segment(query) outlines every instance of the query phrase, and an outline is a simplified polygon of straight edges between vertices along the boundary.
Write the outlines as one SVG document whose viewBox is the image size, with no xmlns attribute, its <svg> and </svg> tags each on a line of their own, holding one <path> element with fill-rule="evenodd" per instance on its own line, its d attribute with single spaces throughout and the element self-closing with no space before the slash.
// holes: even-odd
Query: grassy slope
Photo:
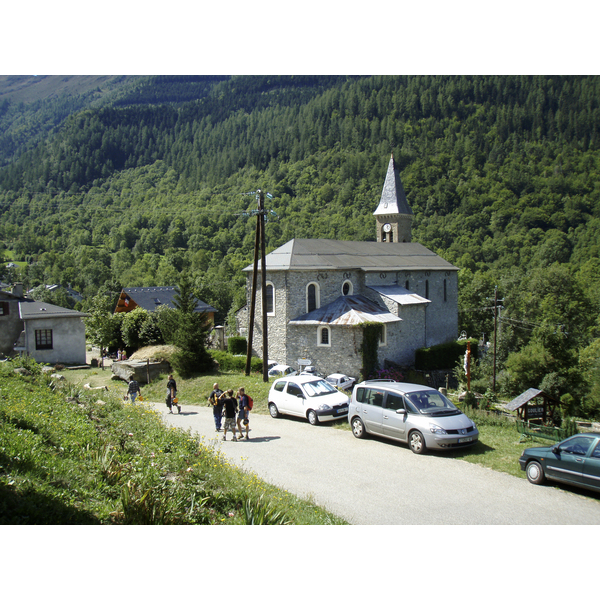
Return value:
<svg viewBox="0 0 600 600">
<path fill-rule="evenodd" d="M 49 379 L 42 375 L 20 376 L 12 373 L 13 364 L 0 364 L 0 524 L 344 524 L 341 520 L 308 501 L 301 500 L 282 490 L 236 468 L 219 452 L 202 444 L 199 439 L 175 428 L 167 428 L 156 412 L 141 405 L 132 406 L 119 400 L 121 389 L 115 385 L 107 392 L 84 391 L 68 382 L 60 383 L 56 392 L 51 389 Z"/>
</svg>

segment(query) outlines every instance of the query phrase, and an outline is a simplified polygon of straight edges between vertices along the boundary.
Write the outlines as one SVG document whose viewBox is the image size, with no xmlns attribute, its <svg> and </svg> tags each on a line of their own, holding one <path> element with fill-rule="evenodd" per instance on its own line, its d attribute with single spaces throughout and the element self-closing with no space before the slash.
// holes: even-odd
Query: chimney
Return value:
<svg viewBox="0 0 600 600">
<path fill-rule="evenodd" d="M 24 298 L 23 291 L 23 284 L 21 283 L 15 283 L 12 288 L 11 293 L 16 296 L 20 298 Z"/>
</svg>

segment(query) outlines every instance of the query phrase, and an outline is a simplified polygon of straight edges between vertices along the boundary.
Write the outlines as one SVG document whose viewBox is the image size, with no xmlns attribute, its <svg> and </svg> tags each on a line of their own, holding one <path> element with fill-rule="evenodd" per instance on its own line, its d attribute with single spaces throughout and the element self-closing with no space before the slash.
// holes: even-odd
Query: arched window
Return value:
<svg viewBox="0 0 600 600">
<path fill-rule="evenodd" d="M 443 281 L 443 294 L 444 302 L 448 301 L 447 300 L 447 281 L 445 278 Z"/>
<path fill-rule="evenodd" d="M 429 299 L 429 282 L 427 279 L 425 282 L 425 298 L 428 299 Z"/>
<path fill-rule="evenodd" d="M 271 282 L 267 282 L 266 287 L 266 310 L 268 315 L 274 315 L 274 286 Z"/>
<path fill-rule="evenodd" d="M 345 280 L 342 286 L 342 294 L 345 296 L 352 295 L 353 293 L 353 285 L 351 281 L 349 280 Z"/>
<path fill-rule="evenodd" d="M 328 326 L 320 326 L 318 329 L 318 341 L 317 345 L 320 346 L 327 346 L 327 347 L 331 346 L 331 342 L 330 329 Z"/>
<path fill-rule="evenodd" d="M 320 308 L 320 289 L 318 283 L 312 282 L 307 285 L 306 290 L 306 309 L 307 313 L 315 310 Z"/>
<path fill-rule="evenodd" d="M 409 286 L 409 280 L 406 280 L 405 284 L 405 288 L 408 290 L 410 289 Z"/>
<path fill-rule="evenodd" d="M 380 332 L 379 343 L 380 346 L 384 346 L 387 345 L 387 332 L 386 325 L 382 323 L 382 327 Z"/>
</svg>

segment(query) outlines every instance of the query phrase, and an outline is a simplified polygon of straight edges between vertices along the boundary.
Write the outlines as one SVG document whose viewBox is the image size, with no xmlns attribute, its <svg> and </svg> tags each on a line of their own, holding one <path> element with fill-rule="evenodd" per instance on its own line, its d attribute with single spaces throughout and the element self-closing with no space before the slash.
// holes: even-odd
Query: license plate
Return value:
<svg viewBox="0 0 600 600">
<path fill-rule="evenodd" d="M 337 412 L 339 414 L 346 413 L 348 412 L 348 408 L 341 408 L 343 409 L 338 409 Z"/>
<path fill-rule="evenodd" d="M 460 443 L 471 442 L 473 438 L 471 437 L 467 437 L 465 438 L 461 438 L 457 440 L 459 444 Z"/>
</svg>

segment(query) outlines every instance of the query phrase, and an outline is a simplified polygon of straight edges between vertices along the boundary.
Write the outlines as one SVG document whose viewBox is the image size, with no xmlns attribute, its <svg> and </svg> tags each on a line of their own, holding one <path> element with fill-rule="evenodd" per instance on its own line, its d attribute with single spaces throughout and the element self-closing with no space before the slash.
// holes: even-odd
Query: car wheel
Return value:
<svg viewBox="0 0 600 600">
<path fill-rule="evenodd" d="M 526 469 L 526 473 L 528 481 L 532 483 L 537 485 L 542 484 L 545 480 L 545 475 L 542 467 L 540 463 L 534 460 L 528 463 Z"/>
<path fill-rule="evenodd" d="M 410 432 L 409 437 L 409 446 L 413 453 L 418 454 L 422 454 L 426 451 L 426 446 L 425 441 L 422 434 L 419 431 L 415 430 Z"/>
<path fill-rule="evenodd" d="M 314 410 L 309 410 L 307 414 L 307 418 L 310 424 L 314 426 L 318 424 L 319 422 L 318 418 Z"/>
<path fill-rule="evenodd" d="M 276 405 L 274 403 L 270 403 L 269 406 L 269 411 L 272 418 L 278 418 L 280 414 L 278 410 Z"/>
<path fill-rule="evenodd" d="M 352 421 L 352 431 L 355 437 L 360 439 L 366 437 L 366 433 L 363 422 L 358 418 L 354 418 Z"/>
</svg>

